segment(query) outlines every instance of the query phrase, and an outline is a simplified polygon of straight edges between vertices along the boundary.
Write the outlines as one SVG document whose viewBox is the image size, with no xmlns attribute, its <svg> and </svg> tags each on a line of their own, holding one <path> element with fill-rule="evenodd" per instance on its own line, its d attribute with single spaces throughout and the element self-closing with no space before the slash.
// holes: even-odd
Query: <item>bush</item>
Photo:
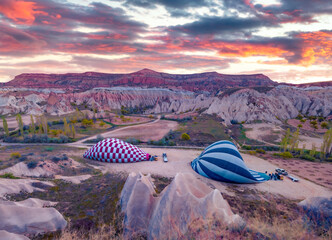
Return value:
<svg viewBox="0 0 332 240">
<path fill-rule="evenodd" d="M 93 120 L 91 119 L 92 120 L 84 119 L 82 121 L 82 125 L 85 126 L 89 126 L 93 125 Z"/>
<path fill-rule="evenodd" d="M 324 128 L 328 129 L 328 123 L 326 122 L 322 122 L 321 125 L 322 128 Z"/>
<path fill-rule="evenodd" d="M 230 121 L 230 123 L 234 125 L 234 124 L 238 124 L 238 121 L 233 119 L 233 120 Z"/>
<path fill-rule="evenodd" d="M 31 161 L 27 163 L 27 167 L 30 169 L 33 169 L 37 167 L 38 163 L 37 161 Z"/>
<path fill-rule="evenodd" d="M 288 158 L 293 158 L 293 156 L 290 152 L 286 151 L 287 152 L 277 153 L 273 154 L 281 157 L 285 159 Z"/>
<path fill-rule="evenodd" d="M 68 160 L 68 156 L 65 154 L 63 154 L 62 159 L 63 160 Z"/>
<path fill-rule="evenodd" d="M 191 139 L 189 135 L 187 133 L 183 133 L 181 136 L 181 139 L 187 141 Z"/>
<path fill-rule="evenodd" d="M 306 119 L 301 119 L 300 121 L 301 123 L 305 123 L 306 121 Z"/>
<path fill-rule="evenodd" d="M 52 152 L 54 149 L 54 147 L 45 147 L 44 150 L 50 152 Z"/>
<path fill-rule="evenodd" d="M 25 156 L 23 156 L 19 158 L 19 162 L 20 160 L 21 162 L 27 160 L 27 157 Z"/>
<path fill-rule="evenodd" d="M 256 151 L 251 150 L 247 152 L 250 154 L 251 155 L 256 155 Z"/>
<path fill-rule="evenodd" d="M 68 143 L 69 142 L 69 138 L 67 136 L 63 135 L 61 135 L 59 139 L 59 142 L 62 143 Z"/>
<path fill-rule="evenodd" d="M 258 154 L 259 153 L 265 154 L 267 152 L 265 150 L 261 149 L 257 149 L 255 150 Z"/>
<path fill-rule="evenodd" d="M 15 179 L 19 179 L 19 178 L 14 176 L 13 173 L 5 173 L 2 175 L 0 175 L 0 178 Z"/>
<path fill-rule="evenodd" d="M 102 120 L 99 124 L 100 128 L 101 127 L 105 126 L 106 123 L 103 121 Z"/>
<path fill-rule="evenodd" d="M 314 162 L 315 161 L 315 157 L 309 155 L 309 154 L 305 154 L 299 157 L 302 159 L 303 159 Z"/>
<path fill-rule="evenodd" d="M 242 148 L 246 150 L 251 150 L 252 148 L 252 147 L 247 145 L 243 145 Z"/>
<path fill-rule="evenodd" d="M 51 159 L 54 163 L 58 163 L 61 159 L 61 158 L 55 156 Z"/>
<path fill-rule="evenodd" d="M 301 124 L 300 124 L 296 127 L 301 128 L 304 126 Z"/>
<path fill-rule="evenodd" d="M 18 152 L 13 152 L 12 154 L 11 152 L 11 156 L 10 154 L 11 158 L 16 158 L 17 159 L 21 157 L 21 154 Z"/>
</svg>

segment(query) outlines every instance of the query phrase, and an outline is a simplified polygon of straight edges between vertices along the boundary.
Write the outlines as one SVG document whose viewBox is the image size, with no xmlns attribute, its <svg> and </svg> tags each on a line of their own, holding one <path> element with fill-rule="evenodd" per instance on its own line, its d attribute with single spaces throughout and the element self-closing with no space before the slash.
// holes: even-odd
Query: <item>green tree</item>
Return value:
<svg viewBox="0 0 332 240">
<path fill-rule="evenodd" d="M 47 122 L 47 118 L 43 115 L 41 115 L 40 119 L 43 131 L 43 133 L 47 135 L 49 131 L 48 123 Z"/>
<path fill-rule="evenodd" d="M 31 132 L 34 136 L 35 132 L 35 128 L 34 117 L 31 115 L 30 114 L 31 119 L 30 130 L 30 134 Z"/>
<path fill-rule="evenodd" d="M 20 132 L 20 135 L 23 136 L 24 132 L 23 127 L 23 123 L 22 118 L 20 114 L 17 114 L 16 118 Z"/>
<path fill-rule="evenodd" d="M 331 145 L 332 147 L 332 128 L 331 128 L 324 134 L 323 139 L 323 143 L 321 147 L 321 151 L 322 155 L 321 160 L 325 160 L 325 158 L 331 156 L 332 150 Z"/>
<path fill-rule="evenodd" d="M 72 137 L 75 138 L 76 133 L 75 129 L 74 124 L 71 125 L 72 131 Z"/>
<path fill-rule="evenodd" d="M 64 134 L 67 136 L 71 135 L 70 134 L 70 128 L 68 123 L 67 122 L 66 118 L 64 118 L 63 122 L 64 120 Z"/>
<path fill-rule="evenodd" d="M 304 149 L 305 151 L 306 144 L 303 144 L 302 148 L 300 152 L 300 156 L 302 156 L 304 153 Z"/>
<path fill-rule="evenodd" d="M 5 118 L 6 117 L 2 117 L 3 122 L 3 126 L 5 134 L 8 138 L 9 134 L 8 124 Z"/>
<path fill-rule="evenodd" d="M 290 139 L 290 129 L 288 128 L 285 135 L 282 140 L 281 143 L 281 147 L 283 150 L 283 152 L 285 152 L 289 143 Z"/>
<path fill-rule="evenodd" d="M 298 147 L 299 139 L 299 129 L 298 127 L 296 131 L 295 131 L 290 139 L 289 143 L 291 151 L 295 151 L 293 150 L 295 149 Z"/>
<path fill-rule="evenodd" d="M 310 156 L 314 157 L 314 156 L 316 152 L 316 147 L 314 142 L 312 145 L 312 148 L 309 153 Z"/>
</svg>

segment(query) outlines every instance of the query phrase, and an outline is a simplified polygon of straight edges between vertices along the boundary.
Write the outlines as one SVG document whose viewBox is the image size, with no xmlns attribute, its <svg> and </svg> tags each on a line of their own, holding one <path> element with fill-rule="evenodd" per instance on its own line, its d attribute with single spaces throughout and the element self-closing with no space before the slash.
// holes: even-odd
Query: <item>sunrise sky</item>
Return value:
<svg viewBox="0 0 332 240">
<path fill-rule="evenodd" d="M 105 0 L 101 1 L 79 0 L 0 0 L 0 82 L 10 81 L 15 75 L 34 72 L 53 73 L 80 72 L 94 71 L 112 73 L 125 73 L 132 72 L 145 68 L 171 73 L 195 73 L 213 71 L 229 74 L 241 74 L 262 73 L 279 82 L 299 83 L 332 80 L 332 5 L 331 0 L 176 0 Z"/>
</svg>

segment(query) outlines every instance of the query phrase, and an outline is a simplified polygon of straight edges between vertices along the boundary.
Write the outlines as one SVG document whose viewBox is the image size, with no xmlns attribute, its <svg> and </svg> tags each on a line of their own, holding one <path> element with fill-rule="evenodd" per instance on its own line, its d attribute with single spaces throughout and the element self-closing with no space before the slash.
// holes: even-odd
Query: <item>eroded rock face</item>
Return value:
<svg viewBox="0 0 332 240">
<path fill-rule="evenodd" d="M 4 197 L 7 194 L 11 194 L 18 193 L 22 191 L 24 191 L 30 193 L 34 191 L 45 191 L 39 186 L 41 185 L 50 186 L 54 186 L 54 184 L 50 182 L 36 180 L 26 179 L 8 179 L 0 178 L 0 198 Z"/>
<path fill-rule="evenodd" d="M 11 81 L 5 84 L 5 86 L 16 86 L 34 88 L 52 88 L 75 89 L 87 90 L 97 87 L 131 86 L 160 87 L 165 87 L 178 88 L 191 91 L 201 91 L 203 90 L 213 92 L 225 87 L 240 86 L 273 86 L 277 84 L 263 74 L 241 75 L 232 75 L 220 74 L 216 72 L 211 72 L 195 74 L 170 74 L 158 72 L 148 69 L 144 69 L 137 72 L 126 74 L 110 74 L 93 72 L 60 74 L 22 74 L 17 76 Z"/>
<path fill-rule="evenodd" d="M 48 113 L 54 115 L 60 115 L 75 111 L 76 105 L 86 105 L 90 108 L 97 108 L 100 115 L 106 110 L 117 109 L 121 109 L 122 106 L 135 108 L 136 107 L 148 114 L 155 113 L 176 113 L 206 109 L 205 114 L 216 114 L 225 120 L 225 124 L 230 124 L 231 120 L 249 123 L 258 120 L 270 122 L 280 122 L 284 120 L 296 117 L 301 111 L 303 114 L 319 116 L 322 115 L 325 117 L 332 114 L 332 88 L 329 87 L 316 90 L 305 90 L 287 86 L 279 87 L 271 87 L 258 91 L 252 88 L 243 88 L 228 92 L 222 90 L 218 96 L 208 92 L 202 93 L 179 90 L 173 90 L 162 88 L 116 87 L 108 88 L 97 88 L 81 92 L 77 92 L 57 93 L 53 92 L 49 95 L 41 92 L 0 93 L 0 114 L 10 114 L 22 112 L 30 114 L 37 114 Z"/>
<path fill-rule="evenodd" d="M 146 236 L 150 239 L 178 239 L 182 237 L 190 230 L 201 229 L 203 225 L 217 220 L 226 226 L 236 228 L 243 227 L 245 223 L 241 217 L 232 212 L 229 205 L 218 190 L 212 189 L 189 173 L 178 173 L 170 185 L 164 189 L 158 197 L 154 189 L 150 176 L 144 176 L 140 174 L 131 173 L 128 178 L 121 194 L 121 203 L 122 209 L 125 214 L 124 225 L 124 237 L 128 240 L 131 236 L 140 235 Z"/>
<path fill-rule="evenodd" d="M 34 234 L 50 232 L 62 230 L 66 227 L 67 223 L 61 214 L 54 208 L 44 208 L 45 205 L 54 205 L 54 203 L 35 199 L 18 202 L 10 202 L 0 201 L 0 229 L 7 231 L 11 233 L 22 234 Z"/>
</svg>

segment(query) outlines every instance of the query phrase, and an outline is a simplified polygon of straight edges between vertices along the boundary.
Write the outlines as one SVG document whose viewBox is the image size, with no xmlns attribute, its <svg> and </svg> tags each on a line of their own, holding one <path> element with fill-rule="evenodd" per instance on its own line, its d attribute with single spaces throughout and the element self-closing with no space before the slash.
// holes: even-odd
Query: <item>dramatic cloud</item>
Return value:
<svg viewBox="0 0 332 240">
<path fill-rule="evenodd" d="M 301 72 L 311 71 L 316 73 L 314 79 L 329 80 L 326 69 L 331 68 L 331 56 L 332 30 L 329 24 L 332 20 L 332 5 L 329 0 L 275 0 L 271 2 L 264 0 L 158 0 L 154 1 L 140 0 L 105 0 L 101 1 L 87 0 L 83 1 L 71 0 L 64 1 L 54 0 L 2 0 L 0 7 L 0 81 L 5 81 L 22 72 L 48 71 L 53 72 L 80 71 L 129 72 L 143 68 L 180 73 L 211 71 L 222 71 L 226 73 L 251 72 L 263 71 L 281 81 L 285 81 L 287 74 L 290 70 Z M 304 82 L 314 75 L 304 74 Z"/>
</svg>

